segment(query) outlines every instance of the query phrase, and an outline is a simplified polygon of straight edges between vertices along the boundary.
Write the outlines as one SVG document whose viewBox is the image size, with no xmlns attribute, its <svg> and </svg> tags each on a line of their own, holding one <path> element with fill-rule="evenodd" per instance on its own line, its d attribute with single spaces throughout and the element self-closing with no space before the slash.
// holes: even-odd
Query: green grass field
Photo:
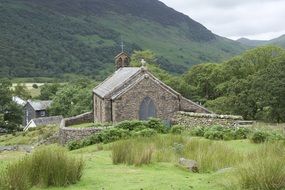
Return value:
<svg viewBox="0 0 285 190">
<path fill-rule="evenodd" d="M 36 97 L 40 95 L 41 87 L 42 86 L 45 84 L 43 83 L 13 83 L 13 88 L 19 84 L 19 85 L 23 85 L 26 86 L 28 91 L 32 98 Z M 33 85 L 35 84 L 39 87 L 38 88 L 34 88 Z"/>
<path fill-rule="evenodd" d="M 189 189 L 202 190 L 210 189 L 214 190 L 223 189 L 223 184 L 227 182 L 225 178 L 227 174 L 222 174 L 218 172 L 204 173 L 198 174 L 192 173 L 183 168 L 177 166 L 177 163 L 173 162 L 152 162 L 151 165 L 138 167 L 125 165 L 114 165 L 112 162 L 112 154 L 110 150 L 112 144 L 104 145 L 104 150 L 97 145 L 91 146 L 70 152 L 73 155 L 83 158 L 86 164 L 83 176 L 80 182 L 74 185 L 69 186 L 66 188 L 61 187 L 59 188 L 45 188 L 52 190 L 62 190 L 66 189 L 75 190 L 92 190 L 96 189 L 117 190 L 123 189 L 126 190 L 136 189 L 151 190 L 167 190 L 178 189 L 185 190 Z M 232 149 L 241 153 L 246 153 L 257 149 L 259 145 L 252 144 L 247 140 L 241 140 L 237 141 L 228 141 L 224 143 Z M 14 160 L 24 155 L 24 153 L 10 152 L 12 153 L 0 153 L 0 160 L 1 162 L 0 167 L 2 167 L 11 160 Z M 33 190 L 38 190 L 43 189 L 38 187 L 34 187 Z"/>
<path fill-rule="evenodd" d="M 269 163 L 270 168 L 264 167 L 269 175 L 275 173 L 275 167 L 282 167 L 283 152 L 284 144 L 254 144 L 247 139 L 243 140 L 217 141 L 205 139 L 201 137 L 194 137 L 187 135 L 160 134 L 149 138 L 138 138 L 106 144 L 97 144 L 89 146 L 69 152 L 70 155 L 83 159 L 85 163 L 82 179 L 77 183 L 66 187 L 53 187 L 45 188 L 37 186 L 33 187 L 32 190 L 39 190 L 43 189 L 52 190 L 62 190 L 66 189 L 75 190 L 132 190 L 180 190 L 205 190 L 242 189 L 235 180 L 238 179 L 236 171 L 239 171 L 240 167 L 244 165 L 249 168 L 256 163 L 263 165 Z M 23 133 L 18 133 L 15 135 L 10 135 L 0 136 L 0 145 L 28 144 L 32 144 L 56 132 L 57 128 L 50 128 L 46 127 Z M 139 148 L 144 147 L 148 149 L 153 149 L 153 154 L 149 165 L 138 166 L 122 164 L 114 164 L 114 150 L 119 150 L 117 145 L 121 143 L 121 150 L 129 150 L 127 155 L 133 155 L 132 149 L 128 149 L 127 145 L 134 143 L 133 147 L 139 155 L 143 155 L 146 149 Z M 23 152 L 0 152 L 0 172 L 7 164 L 20 158 L 27 154 Z M 178 159 L 183 157 L 195 160 L 199 163 L 200 173 L 193 173 L 178 164 Z M 263 124 L 258 124 L 254 127 L 268 129 L 273 126 L 276 129 L 283 130 L 284 125 L 272 126 L 266 126 Z M 262 170 L 258 172 L 259 164 L 257 164 L 254 173 L 259 172 L 256 176 L 262 176 Z M 75 126 L 78 127 L 90 127 L 91 123 Z M 220 171 L 226 168 L 235 168 L 232 170 Z M 277 160 L 281 165 L 275 164 Z M 253 157 L 259 155 L 257 159 Z M 263 183 L 262 190 L 265 187 Z M 181 150 L 178 148 L 182 146 Z M 264 153 L 260 150 L 266 151 Z M 260 180 L 262 182 L 267 180 Z"/>
</svg>

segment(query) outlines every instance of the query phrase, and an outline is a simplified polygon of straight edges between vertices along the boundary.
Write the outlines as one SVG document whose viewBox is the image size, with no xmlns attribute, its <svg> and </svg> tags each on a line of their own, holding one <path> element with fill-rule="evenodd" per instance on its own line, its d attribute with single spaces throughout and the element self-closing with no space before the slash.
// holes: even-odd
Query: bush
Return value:
<svg viewBox="0 0 285 190">
<path fill-rule="evenodd" d="M 280 141 L 285 140 L 285 138 L 283 134 L 276 132 L 272 132 L 267 138 L 268 141 Z"/>
<path fill-rule="evenodd" d="M 146 126 L 146 123 L 142 121 L 124 121 L 119 123 L 114 127 L 119 128 L 131 131 L 137 129 L 137 128 L 141 128 Z"/>
<path fill-rule="evenodd" d="M 247 128 L 241 127 L 236 128 L 232 127 L 214 126 L 210 127 L 196 127 L 191 129 L 190 132 L 191 135 L 196 136 L 204 137 L 208 139 L 215 140 L 231 140 L 246 139 L 249 135 L 251 132 L 251 130 Z"/>
<path fill-rule="evenodd" d="M 238 166 L 236 174 L 238 178 L 238 185 L 243 189 L 256 189 L 260 190 L 285 189 L 285 158 L 284 160 L 285 153 L 285 149 L 283 143 L 266 143 L 257 151 L 249 155 L 247 159 L 242 164 Z"/>
<path fill-rule="evenodd" d="M 167 132 L 167 128 L 166 127 L 162 122 L 160 119 L 155 118 L 151 118 L 146 124 L 146 125 L 148 128 L 156 130 L 159 133 L 165 133 Z"/>
<path fill-rule="evenodd" d="M 37 84 L 33 84 L 32 86 L 34 89 L 38 89 L 38 85 Z"/>
<path fill-rule="evenodd" d="M 203 127 L 195 127 L 191 129 L 190 132 L 191 135 L 196 136 L 203 137 L 205 132 L 205 128 Z"/>
<path fill-rule="evenodd" d="M 241 139 L 247 139 L 247 138 L 251 132 L 252 131 L 248 128 L 243 127 L 239 127 L 237 128 L 233 128 L 235 129 L 234 131 L 234 135 L 236 140 Z"/>
<path fill-rule="evenodd" d="M 84 164 L 82 159 L 77 159 L 70 157 L 65 149 L 61 147 L 55 146 L 49 146 L 38 149 L 31 155 L 27 156 L 20 160 L 12 163 L 8 165 L 7 169 L 2 172 L 0 177 L 0 181 L 3 189 L 9 189 L 13 190 L 16 189 L 23 190 L 30 189 L 30 187 L 35 186 L 49 187 L 50 186 L 66 186 L 72 184 L 74 184 L 81 179 Z"/>
<path fill-rule="evenodd" d="M 185 127 L 180 125 L 174 125 L 170 130 L 171 133 L 174 134 L 182 134 L 183 131 L 185 131 Z"/>
<path fill-rule="evenodd" d="M 221 126 L 212 126 L 214 127 L 207 128 L 207 129 L 204 134 L 204 137 L 208 139 L 215 140 L 223 140 L 224 138 L 225 128 Z"/>
<path fill-rule="evenodd" d="M 112 147 L 112 158 L 113 164 L 125 164 L 139 166 L 152 163 L 151 162 L 151 160 L 154 149 L 153 146 L 146 141 L 144 140 L 137 139 L 133 140 L 127 140 L 115 142 Z"/>
<path fill-rule="evenodd" d="M 254 143 L 262 143 L 266 141 L 269 135 L 270 134 L 264 131 L 256 131 L 251 135 L 250 140 Z"/>
<path fill-rule="evenodd" d="M 78 149 L 82 147 L 81 144 L 81 142 L 77 140 L 78 141 L 70 141 L 68 144 L 68 149 L 70 150 L 74 150 Z"/>
</svg>

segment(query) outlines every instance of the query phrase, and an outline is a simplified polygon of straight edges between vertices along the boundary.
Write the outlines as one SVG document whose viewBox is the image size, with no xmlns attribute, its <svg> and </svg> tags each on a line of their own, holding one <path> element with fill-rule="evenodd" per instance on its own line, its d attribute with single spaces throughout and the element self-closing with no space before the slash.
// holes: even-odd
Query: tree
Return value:
<svg viewBox="0 0 285 190">
<path fill-rule="evenodd" d="M 257 118 L 260 119 L 264 119 L 268 121 L 279 122 L 285 122 L 285 53 L 283 56 L 278 58 L 271 63 L 266 69 L 257 74 L 253 83 L 253 87 L 255 90 L 255 94 L 257 98 L 258 105 L 258 109 Z"/>
<path fill-rule="evenodd" d="M 72 82 L 67 85 L 62 86 L 52 98 L 53 102 L 50 109 L 49 108 L 49 113 L 52 115 L 62 115 L 66 117 L 68 117 L 78 115 L 88 111 L 92 110 L 92 89 L 93 89 L 95 85 L 92 81 L 86 80 L 77 80 L 79 81 Z"/>
<path fill-rule="evenodd" d="M 12 84 L 9 80 L 5 79 L 1 79 L 0 82 L 0 128 L 2 128 L 6 129 L 10 132 L 15 130 L 18 129 L 22 121 L 22 114 L 23 114 L 21 109 L 17 104 L 12 101 L 12 92 L 11 87 L 12 89 Z"/>
<path fill-rule="evenodd" d="M 46 84 L 41 87 L 41 93 L 39 97 L 39 99 L 44 100 L 51 100 L 55 95 L 60 88 L 60 87 L 63 87 L 63 85 L 61 86 L 61 85 L 57 83 L 54 83 L 50 84 Z"/>
<path fill-rule="evenodd" d="M 31 95 L 29 91 L 28 90 L 28 89 L 25 84 L 19 84 L 19 83 L 14 87 L 14 91 L 13 93 L 14 95 L 19 97 L 25 100 L 31 99 Z"/>
</svg>

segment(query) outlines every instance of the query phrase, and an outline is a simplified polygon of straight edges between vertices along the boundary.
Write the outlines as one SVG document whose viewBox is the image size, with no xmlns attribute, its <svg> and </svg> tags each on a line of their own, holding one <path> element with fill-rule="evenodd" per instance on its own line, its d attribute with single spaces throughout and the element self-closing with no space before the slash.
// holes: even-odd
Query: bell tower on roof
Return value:
<svg viewBox="0 0 285 190">
<path fill-rule="evenodd" d="M 130 59 L 129 55 L 125 52 L 124 51 L 124 45 L 122 41 L 121 45 L 121 49 L 122 49 L 121 53 L 118 54 L 115 58 L 116 69 L 119 69 L 123 67 L 129 67 L 130 63 Z"/>
</svg>

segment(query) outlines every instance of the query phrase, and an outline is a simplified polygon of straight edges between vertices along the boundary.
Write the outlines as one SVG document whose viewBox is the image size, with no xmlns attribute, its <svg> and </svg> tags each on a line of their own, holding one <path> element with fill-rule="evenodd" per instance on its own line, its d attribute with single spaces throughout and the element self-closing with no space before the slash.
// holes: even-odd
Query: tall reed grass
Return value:
<svg viewBox="0 0 285 190">
<path fill-rule="evenodd" d="M 238 163 L 242 162 L 243 158 L 242 154 L 228 147 L 225 142 L 223 142 L 219 141 L 219 142 L 203 139 L 199 139 L 193 138 L 186 143 L 183 151 L 182 154 L 185 158 L 198 161 L 199 167 L 199 171 L 202 172 L 207 172 L 216 171 L 220 169 L 231 167 L 235 166 Z"/>
<path fill-rule="evenodd" d="M 82 159 L 77 159 L 69 156 L 67 152 L 64 148 L 56 146 L 49 146 L 38 149 L 31 155 L 27 156 L 15 162 L 8 164 L 7 168 L 1 172 L 0 179 L 2 189 L 21 190 L 31 189 L 30 188 L 35 185 L 43 187 L 54 186 L 65 186 L 76 183 L 78 181 L 79 181 L 82 175 L 84 164 Z"/>
<path fill-rule="evenodd" d="M 248 155 L 244 162 L 238 166 L 236 174 L 238 178 L 238 184 L 241 189 L 266 190 L 278 190 L 285 189 L 285 147 L 283 143 L 266 143 L 261 145 L 260 149 Z"/>
<path fill-rule="evenodd" d="M 146 138 L 132 139 L 123 141 L 115 142 L 112 149 L 112 155 L 113 163 L 116 164 L 124 163 L 125 164 L 137 165 L 148 164 L 152 161 L 163 162 L 172 162 L 177 163 L 178 159 L 182 157 L 189 159 L 195 160 L 198 162 L 201 172 L 209 172 L 224 168 L 231 167 L 238 163 L 242 162 L 243 156 L 237 152 L 227 147 L 224 142 L 214 142 L 209 140 L 201 139 L 193 138 L 195 139 L 189 139 L 180 135 L 163 135 L 161 136 Z"/>
<path fill-rule="evenodd" d="M 140 166 L 146 164 L 150 164 L 153 152 L 153 146 L 151 143 L 145 142 L 140 139 L 136 139 L 138 140 L 129 140 L 119 141 L 113 144 L 112 149 L 112 156 L 113 164 L 124 164 Z"/>
</svg>

